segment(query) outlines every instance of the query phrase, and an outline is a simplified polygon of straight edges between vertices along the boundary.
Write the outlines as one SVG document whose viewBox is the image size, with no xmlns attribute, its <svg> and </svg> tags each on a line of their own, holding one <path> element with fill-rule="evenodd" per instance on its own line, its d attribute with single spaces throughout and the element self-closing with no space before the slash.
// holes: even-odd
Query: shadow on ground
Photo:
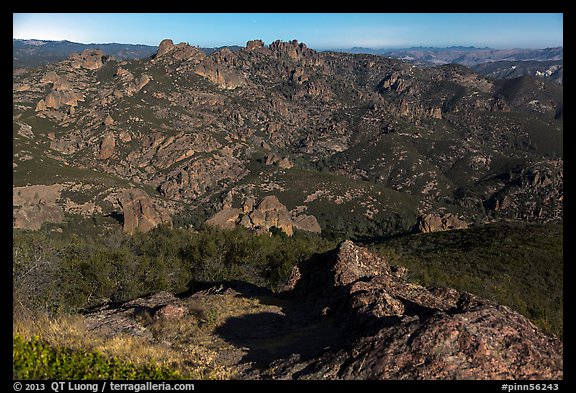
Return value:
<svg viewBox="0 0 576 393">
<path fill-rule="evenodd" d="M 242 362 L 252 362 L 256 368 L 265 369 L 272 361 L 298 354 L 302 360 L 314 357 L 327 348 L 338 346 L 342 343 L 344 336 L 343 328 L 336 325 L 331 319 L 312 314 L 308 304 L 276 296 L 266 290 L 260 291 L 253 287 L 244 283 L 231 286 L 242 296 L 256 298 L 263 304 L 273 305 L 279 307 L 281 311 L 277 312 L 263 312 L 228 318 L 222 325 L 215 329 L 214 333 L 233 345 L 244 349 L 248 353 L 242 358 Z"/>
</svg>

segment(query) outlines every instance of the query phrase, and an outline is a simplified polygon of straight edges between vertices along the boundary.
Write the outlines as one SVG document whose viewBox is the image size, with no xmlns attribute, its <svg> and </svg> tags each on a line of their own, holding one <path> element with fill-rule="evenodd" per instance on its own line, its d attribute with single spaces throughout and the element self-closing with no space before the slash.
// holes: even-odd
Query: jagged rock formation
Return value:
<svg viewBox="0 0 576 393">
<path fill-rule="evenodd" d="M 293 233 L 293 227 L 305 231 L 320 233 L 321 229 L 315 217 L 311 215 L 299 214 L 292 217 L 286 206 L 281 203 L 276 196 L 271 195 L 263 198 L 254 206 L 253 201 L 249 200 L 243 202 L 242 209 L 225 206 L 222 210 L 215 214 L 206 221 L 207 225 L 215 226 L 227 229 L 232 229 L 239 225 L 247 228 L 253 230 L 258 233 L 269 233 L 270 229 L 275 227 L 281 230 L 290 237 Z"/>
<path fill-rule="evenodd" d="M 123 220 L 123 228 L 125 233 L 132 234 L 136 232 L 146 232 L 161 224 L 171 224 L 172 220 L 165 210 L 155 205 L 150 197 L 144 191 L 136 189 L 131 189 L 121 193 L 118 198 L 118 202 L 122 208 Z"/>
<path fill-rule="evenodd" d="M 541 332 L 526 318 L 508 308 L 470 294 L 446 288 L 426 288 L 406 282 L 401 278 L 405 272 L 393 269 L 382 259 L 346 240 L 336 250 L 321 257 L 304 262 L 295 267 L 286 288 L 286 294 L 307 302 L 311 307 L 344 323 L 352 339 L 340 349 L 328 351 L 313 360 L 302 361 L 296 357 L 275 362 L 267 374 L 274 378 L 325 379 L 562 379 L 562 345 L 559 340 Z"/>
</svg>

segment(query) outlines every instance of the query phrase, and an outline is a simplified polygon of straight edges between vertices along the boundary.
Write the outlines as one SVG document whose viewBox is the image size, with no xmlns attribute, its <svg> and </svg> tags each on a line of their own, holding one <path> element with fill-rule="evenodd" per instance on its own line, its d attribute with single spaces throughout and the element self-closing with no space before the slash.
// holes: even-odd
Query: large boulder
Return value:
<svg viewBox="0 0 576 393">
<path fill-rule="evenodd" d="M 118 197 L 118 201 L 122 209 L 123 217 L 123 231 L 131 235 L 137 232 L 146 232 L 163 223 L 170 224 L 172 223 L 171 217 L 165 209 L 155 205 L 153 201 L 143 190 L 137 189 L 130 189 L 122 192 Z"/>
<path fill-rule="evenodd" d="M 525 317 L 505 306 L 501 306 L 471 294 L 448 288 L 427 288 L 404 281 L 405 271 L 388 266 L 387 261 L 346 240 L 335 250 L 298 264 L 293 270 L 284 294 L 337 321 L 348 331 L 348 342 L 313 359 L 302 359 L 297 356 L 277 361 L 272 364 L 270 377 L 282 379 L 509 379 L 561 379 L 563 375 L 563 345 L 557 338 L 542 332 Z"/>
<path fill-rule="evenodd" d="M 44 223 L 61 223 L 64 219 L 64 211 L 57 203 L 61 193 L 65 186 L 61 184 L 56 184 L 52 185 L 33 185 L 13 188 L 13 228 L 32 230 L 39 230 Z"/>
<path fill-rule="evenodd" d="M 64 219 L 64 212 L 59 206 L 53 203 L 40 202 L 36 204 L 23 205 L 23 206 L 17 208 L 13 208 L 13 228 L 32 230 L 39 230 L 44 223 L 61 223 Z"/>
<path fill-rule="evenodd" d="M 321 233 L 321 228 L 315 216 L 307 214 L 302 214 L 292 218 L 292 223 L 294 227 L 299 230 L 315 233 Z"/>
<path fill-rule="evenodd" d="M 98 150 L 96 157 L 97 159 L 102 160 L 109 159 L 114 154 L 115 148 L 115 139 L 114 134 L 110 133 L 106 133 L 103 137 Z"/>
<path fill-rule="evenodd" d="M 443 215 L 433 214 L 424 214 L 418 217 L 418 222 L 416 227 L 418 232 L 422 233 L 426 233 L 459 229 L 463 229 L 468 228 L 468 224 L 451 213 L 448 213 Z"/>
<path fill-rule="evenodd" d="M 276 196 L 271 195 L 263 198 L 249 215 L 253 227 L 258 230 L 268 232 L 270 228 L 275 227 L 282 230 L 284 232 L 289 236 L 293 235 L 292 221 L 288 209 L 280 202 Z"/>
</svg>

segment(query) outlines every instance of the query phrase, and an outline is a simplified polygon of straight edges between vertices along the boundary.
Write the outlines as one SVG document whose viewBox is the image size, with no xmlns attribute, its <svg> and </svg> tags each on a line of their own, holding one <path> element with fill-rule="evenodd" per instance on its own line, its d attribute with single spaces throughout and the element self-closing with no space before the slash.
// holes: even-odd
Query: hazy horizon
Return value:
<svg viewBox="0 0 576 393">
<path fill-rule="evenodd" d="M 437 49 L 464 48 L 471 48 L 483 50 L 495 50 L 518 49 L 546 49 L 563 47 L 563 45 L 543 47 L 535 47 L 531 48 L 521 47 L 517 47 L 495 48 L 486 46 L 464 45 L 436 46 L 411 45 L 392 47 L 363 47 L 359 46 L 335 48 L 316 48 L 312 47 L 305 42 L 294 38 L 299 42 L 303 42 L 309 47 L 316 50 L 322 51 L 358 49 L 368 49 L 376 51 L 381 50 L 394 50 L 428 48 Z M 81 42 L 64 39 L 60 40 L 53 40 L 34 38 L 13 38 L 13 40 L 30 41 L 57 42 L 68 42 L 86 45 L 106 45 L 111 44 L 134 45 L 158 46 L 160 42 L 156 44 L 147 44 L 115 41 L 103 42 Z M 234 43 L 217 46 L 220 47 L 226 47 L 237 46 L 244 47 L 246 42 L 242 43 Z M 265 47 L 276 40 L 269 42 L 264 42 Z M 191 42 L 187 44 L 201 46 Z M 175 41 L 173 42 L 176 44 L 179 42 Z M 171 37 L 165 37 L 169 39 Z"/>
</svg>

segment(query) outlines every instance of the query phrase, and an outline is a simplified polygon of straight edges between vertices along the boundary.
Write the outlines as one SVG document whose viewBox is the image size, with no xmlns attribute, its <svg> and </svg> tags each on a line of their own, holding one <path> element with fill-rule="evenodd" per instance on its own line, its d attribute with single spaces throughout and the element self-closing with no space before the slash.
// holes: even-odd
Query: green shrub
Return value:
<svg viewBox="0 0 576 393">
<path fill-rule="evenodd" d="M 461 230 L 404 236 L 385 241 L 373 246 L 376 251 L 387 258 L 390 263 L 408 267 L 411 279 L 425 286 L 445 286 L 473 293 L 511 307 L 530 319 L 543 330 L 561 337 L 563 332 L 563 224 L 534 224 L 509 222 L 493 224 Z"/>
<path fill-rule="evenodd" d="M 242 227 L 231 231 L 206 227 L 197 232 L 180 228 L 159 227 L 147 233 L 137 234 L 132 237 L 114 231 L 101 234 L 79 235 L 68 230 L 61 233 L 29 232 L 15 231 L 13 237 L 14 269 L 14 298 L 32 310 L 52 313 L 75 312 L 106 301 L 121 302 L 148 295 L 165 290 L 176 294 L 185 292 L 200 284 L 239 280 L 274 290 L 281 288 L 295 264 L 310 257 L 313 253 L 324 251 L 335 245 L 317 236 L 309 235 L 297 231 L 291 238 L 281 233 L 257 236 Z"/>
<path fill-rule="evenodd" d="M 20 379 L 93 380 L 101 379 L 132 380 L 155 380 L 182 379 L 178 373 L 165 367 L 161 367 L 152 363 L 141 366 L 136 366 L 113 357 L 109 358 L 97 352 L 90 352 L 50 346 L 36 337 L 28 341 L 17 335 L 13 337 L 13 379 Z"/>
</svg>

